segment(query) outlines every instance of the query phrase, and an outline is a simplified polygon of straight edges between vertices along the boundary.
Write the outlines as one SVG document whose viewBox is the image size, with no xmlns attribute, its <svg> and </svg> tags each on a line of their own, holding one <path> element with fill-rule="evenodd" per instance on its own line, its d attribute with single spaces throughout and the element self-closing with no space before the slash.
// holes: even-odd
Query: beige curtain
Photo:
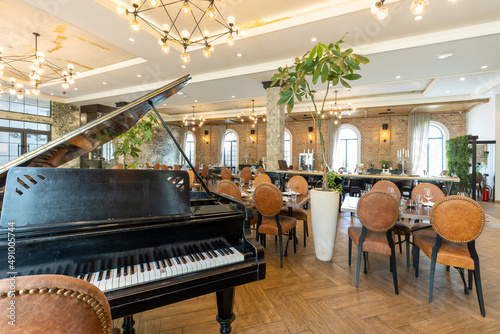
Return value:
<svg viewBox="0 0 500 334">
<path fill-rule="evenodd" d="M 218 162 L 220 166 L 223 166 L 224 144 L 225 135 L 226 131 L 226 125 L 219 125 L 218 128 L 218 137 L 219 143 L 218 158 Z"/>
<path fill-rule="evenodd" d="M 341 124 L 340 120 L 336 125 L 334 120 L 330 119 L 328 122 L 328 131 L 327 148 L 326 146 L 327 154 L 327 163 L 330 170 L 338 170 L 340 162 L 339 156 L 340 132 Z"/>
<path fill-rule="evenodd" d="M 408 148 L 410 151 L 410 162 L 408 166 L 412 167 L 407 169 L 410 173 L 408 174 L 420 174 L 426 167 L 426 154 L 428 142 L 428 137 L 430 121 L 430 114 L 413 114 L 408 117 Z"/>
<path fill-rule="evenodd" d="M 181 127 L 180 129 L 179 144 L 184 152 L 185 152 L 186 148 L 187 134 L 188 128 L 186 127 Z M 184 159 L 185 160 L 181 153 L 179 151 L 179 164 L 183 165 L 185 163 Z"/>
</svg>

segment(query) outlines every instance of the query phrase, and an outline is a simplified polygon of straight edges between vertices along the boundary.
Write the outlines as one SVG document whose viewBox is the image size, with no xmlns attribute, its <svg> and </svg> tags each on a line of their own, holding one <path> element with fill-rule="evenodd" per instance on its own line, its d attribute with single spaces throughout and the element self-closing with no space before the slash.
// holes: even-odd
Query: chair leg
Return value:
<svg viewBox="0 0 500 334">
<path fill-rule="evenodd" d="M 485 317 L 485 310 L 483 297 L 482 290 L 482 286 L 480 276 L 479 266 L 478 268 L 478 265 L 474 271 L 474 275 L 476 286 L 476 293 L 477 293 L 480 310 L 482 316 Z"/>
<path fill-rule="evenodd" d="M 293 230 L 293 241 L 294 253 L 296 253 L 296 244 L 297 246 L 296 238 L 297 240 L 296 233 L 296 227 L 294 227 Z"/>
<path fill-rule="evenodd" d="M 409 233 L 406 233 L 405 237 L 406 249 L 407 266 L 408 270 L 410 266 L 410 245 L 409 240 L 410 236 Z"/>
<path fill-rule="evenodd" d="M 415 245 L 413 247 L 413 260 L 415 271 L 415 277 L 418 278 L 419 262 L 420 253 L 420 249 Z"/>
<path fill-rule="evenodd" d="M 388 243 L 391 249 L 391 254 L 390 256 L 391 260 L 391 264 L 393 276 L 393 280 L 395 292 L 396 295 L 400 294 L 399 293 L 397 275 L 397 267 L 396 262 L 395 247 L 393 239 L 393 234 L 392 230 L 388 230 L 386 233 L 386 238 L 387 236 Z"/>
<path fill-rule="evenodd" d="M 303 233 L 304 243 L 304 247 L 306 247 L 306 239 L 308 235 L 308 227 L 307 220 L 304 220 L 303 223 Z"/>
<path fill-rule="evenodd" d="M 473 284 L 473 272 L 472 270 L 468 270 L 468 277 L 469 285 L 468 289 L 471 290 L 472 290 Z"/>
<path fill-rule="evenodd" d="M 348 261 L 349 266 L 351 266 L 351 262 L 352 250 L 352 240 L 349 236 L 348 247 L 348 252 L 349 256 Z"/>
<path fill-rule="evenodd" d="M 280 267 L 283 268 L 283 244 L 282 235 L 279 235 L 279 240 L 280 256 Z"/>
<path fill-rule="evenodd" d="M 398 241 L 400 253 L 402 253 L 402 244 L 401 235 L 398 234 Z"/>
<path fill-rule="evenodd" d="M 364 268 L 364 274 L 367 274 L 367 252 L 363 252 L 363 256 Z"/>
<path fill-rule="evenodd" d="M 366 227 L 363 226 L 362 232 L 360 237 L 358 241 L 358 252 L 357 261 L 356 280 L 356 285 L 354 286 L 358 287 L 359 283 L 359 277 L 361 260 L 363 244 L 367 233 L 367 231 Z"/>
<path fill-rule="evenodd" d="M 442 238 L 439 234 L 436 239 L 436 243 L 433 247 L 431 259 L 430 276 L 429 298 L 429 302 L 432 302 L 432 298 L 434 283 L 436 264 L 437 254 L 442 243 Z"/>
</svg>

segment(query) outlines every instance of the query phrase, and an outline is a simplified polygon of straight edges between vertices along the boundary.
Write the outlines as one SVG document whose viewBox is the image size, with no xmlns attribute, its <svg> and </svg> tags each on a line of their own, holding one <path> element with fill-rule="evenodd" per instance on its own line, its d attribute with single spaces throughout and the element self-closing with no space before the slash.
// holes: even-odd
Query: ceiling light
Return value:
<svg viewBox="0 0 500 334">
<path fill-rule="evenodd" d="M 140 78 L 143 76 L 139 74 L 136 76 Z"/>
<path fill-rule="evenodd" d="M 239 53 L 235 56 L 240 57 L 244 56 L 242 55 L 244 54 Z"/>
<path fill-rule="evenodd" d="M 186 68 L 186 66 L 184 65 L 180 66 L 183 68 Z"/>
<path fill-rule="evenodd" d="M 79 88 L 74 88 L 75 91 L 79 90 L 77 89 Z"/>
<path fill-rule="evenodd" d="M 163 106 L 166 106 L 166 103 L 164 103 Z"/>
<path fill-rule="evenodd" d="M 371 9 L 372 13 L 376 15 L 379 20 L 383 20 L 384 19 L 388 16 L 389 12 L 387 7 L 384 6 L 384 4 L 385 0 L 379 0 L 381 1 L 377 1 L 372 4 Z"/>
<path fill-rule="evenodd" d="M 134 42 L 136 40 L 133 38 L 129 38 L 130 43 L 131 42 Z"/>
<path fill-rule="evenodd" d="M 444 92 L 447 94 L 451 92 L 448 90 Z"/>
<path fill-rule="evenodd" d="M 438 59 L 442 59 L 440 60 L 450 58 L 453 56 L 453 53 L 449 52 L 451 53 L 444 53 L 439 55 L 438 58 Z"/>
<path fill-rule="evenodd" d="M 485 65 L 480 67 L 482 68 L 480 69 L 485 69 L 489 66 Z"/>
<path fill-rule="evenodd" d="M 351 116 L 353 111 L 357 109 L 352 107 L 351 103 L 347 103 L 349 104 L 347 106 L 343 105 L 337 103 L 337 98 L 338 92 L 336 89 L 335 94 L 335 96 L 334 103 L 330 102 L 329 109 L 329 114 L 332 115 L 336 125 L 341 118 L 347 114 L 347 116 Z M 322 111 L 317 112 L 322 114 L 321 117 L 324 118 L 324 115 Z"/>
<path fill-rule="evenodd" d="M 106 82 L 102 82 L 103 85 L 106 85 L 108 83 Z"/>
<path fill-rule="evenodd" d="M 399 75 L 395 77 L 397 78 L 395 79 L 400 79 L 402 77 Z"/>
<path fill-rule="evenodd" d="M 462 81 L 465 81 L 465 77 L 462 77 L 458 80 Z"/>
<path fill-rule="evenodd" d="M 232 96 L 232 98 L 235 98 L 235 96 Z"/>
<path fill-rule="evenodd" d="M 456 0 L 447 0 L 450 2 L 456 2 Z"/>
<path fill-rule="evenodd" d="M 413 0 L 413 1 L 410 7 L 411 12 L 416 15 L 422 14 L 427 8 L 429 3 L 429 0 Z"/>
<path fill-rule="evenodd" d="M 317 37 L 316 39 L 315 37 L 311 39 L 312 42 L 316 42 L 317 41 Z"/>
<path fill-rule="evenodd" d="M 415 20 L 418 21 L 422 19 L 424 17 L 420 15 L 419 15 L 415 17 Z"/>
<path fill-rule="evenodd" d="M 192 106 L 193 110 L 193 113 L 191 117 L 190 117 L 186 114 L 184 118 L 183 117 L 183 122 L 184 126 L 192 127 L 193 132 L 194 131 L 196 126 L 201 127 L 205 121 L 204 117 L 200 115 L 201 116 L 197 117 L 194 114 L 194 112 L 195 106 Z"/>
<path fill-rule="evenodd" d="M 179 95 L 183 95 L 185 93 L 181 92 L 176 93 Z"/>
<path fill-rule="evenodd" d="M 199 100 L 194 100 L 195 103 L 199 102 L 197 101 Z"/>
<path fill-rule="evenodd" d="M 140 22 L 149 28 L 158 35 L 161 49 L 165 52 L 169 52 L 169 42 L 177 43 L 182 46 L 184 50 L 181 56 L 181 61 L 187 64 L 190 60 L 190 56 L 187 49 L 193 45 L 203 46 L 202 51 L 204 57 L 208 58 L 213 51 L 213 42 L 223 36 L 227 35 L 227 44 L 234 45 L 235 41 L 235 37 L 244 35 L 242 31 L 235 25 L 236 21 L 233 16 L 228 16 L 226 22 L 222 17 L 215 19 L 220 12 L 215 3 L 215 0 L 204 1 L 207 5 L 202 9 L 203 5 L 198 4 L 191 0 L 187 0 L 166 2 L 160 2 L 156 0 L 141 1 L 137 0 L 133 0 L 132 5 L 128 7 L 120 5 L 118 9 L 118 13 L 123 16 L 131 16 L 131 28 L 135 31 L 140 30 Z M 210 25 L 218 31 L 211 36 L 207 30 L 203 31 L 200 27 L 205 26 L 207 21 L 211 21 Z M 158 25 L 149 19 L 154 16 L 155 20 L 166 20 L 167 24 Z M 189 29 L 185 30 L 186 21 L 190 21 L 195 28 L 189 27 L 189 22 L 187 22 Z M 178 7 L 178 2 L 182 2 L 182 7 Z M 189 14 L 185 19 L 183 14 Z M 182 19 L 176 20 L 182 14 Z"/>
<path fill-rule="evenodd" d="M 493 91 L 490 91 L 489 94 L 493 94 Z"/>
</svg>

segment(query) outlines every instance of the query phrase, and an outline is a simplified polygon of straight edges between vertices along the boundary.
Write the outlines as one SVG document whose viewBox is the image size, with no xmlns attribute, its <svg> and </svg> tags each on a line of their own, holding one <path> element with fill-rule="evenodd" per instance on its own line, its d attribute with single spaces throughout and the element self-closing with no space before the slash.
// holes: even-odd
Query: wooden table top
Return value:
<svg viewBox="0 0 500 334">
<path fill-rule="evenodd" d="M 412 219 L 429 220 L 430 210 L 431 212 L 431 207 L 423 206 L 419 208 L 411 208 L 405 207 L 402 213 L 401 211 L 398 217 Z M 346 212 L 352 212 L 357 213 L 357 206 L 359 199 L 358 197 L 346 197 L 341 207 L 341 211 Z"/>
<path fill-rule="evenodd" d="M 288 198 L 289 200 L 283 203 L 288 207 L 293 208 L 300 208 L 304 206 L 310 200 L 310 196 L 309 194 L 305 195 L 299 195 L 298 194 L 296 203 L 291 202 L 291 196 L 287 196 L 285 191 L 285 193 L 282 192 L 283 198 Z M 253 192 L 248 191 L 248 187 L 244 187 L 243 192 L 247 194 L 247 196 L 242 198 L 244 200 L 250 202 L 254 202 L 253 197 Z"/>
</svg>

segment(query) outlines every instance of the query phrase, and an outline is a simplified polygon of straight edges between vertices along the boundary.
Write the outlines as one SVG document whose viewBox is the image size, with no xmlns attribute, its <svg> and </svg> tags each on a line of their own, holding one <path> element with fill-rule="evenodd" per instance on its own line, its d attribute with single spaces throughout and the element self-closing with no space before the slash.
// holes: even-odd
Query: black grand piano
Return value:
<svg viewBox="0 0 500 334">
<path fill-rule="evenodd" d="M 239 200 L 217 193 L 211 193 L 205 185 L 205 192 L 190 192 L 188 173 L 183 171 L 75 169 L 54 168 L 92 150 L 128 130 L 143 116 L 157 105 L 186 85 L 191 77 L 185 76 L 119 109 L 68 133 L 0 167 L 0 185 L 5 186 L 0 225 L 0 255 L 7 259 L 7 233 L 10 227 L 15 227 L 16 243 L 16 260 L 14 268 L 7 268 L 7 261 L 0 261 L 0 278 L 6 278 L 12 271 L 18 276 L 46 274 L 63 274 L 87 280 L 104 291 L 109 301 L 113 318 L 124 317 L 124 333 L 133 333 L 134 314 L 216 291 L 218 311 L 217 319 L 221 333 L 231 333 L 231 323 L 235 317 L 232 311 L 234 287 L 265 278 L 265 267 L 263 247 L 251 238 L 249 222 L 252 210 Z"/>
</svg>

